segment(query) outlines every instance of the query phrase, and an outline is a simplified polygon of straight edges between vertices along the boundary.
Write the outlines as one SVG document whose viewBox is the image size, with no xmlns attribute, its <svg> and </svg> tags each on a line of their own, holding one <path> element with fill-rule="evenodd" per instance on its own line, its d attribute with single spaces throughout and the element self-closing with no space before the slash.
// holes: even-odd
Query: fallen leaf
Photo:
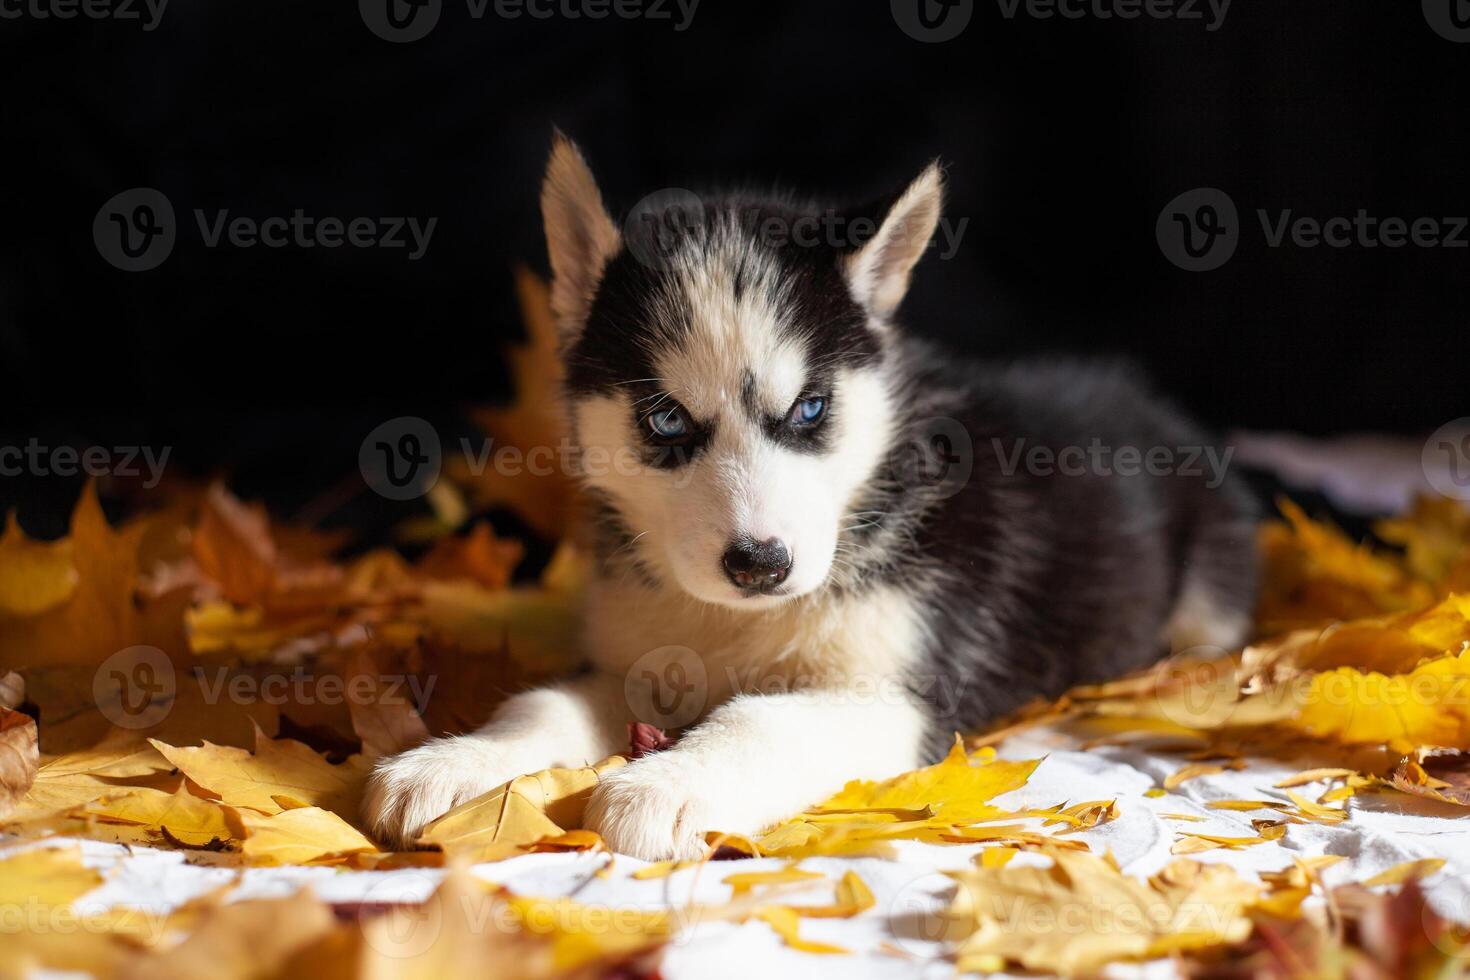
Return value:
<svg viewBox="0 0 1470 980">
<path fill-rule="evenodd" d="M 574 829 L 555 835 L 542 838 L 527 846 L 526 850 L 533 853 L 607 850 L 606 844 L 598 834 L 590 830 Z"/>
<path fill-rule="evenodd" d="M 1186 781 L 1204 776 L 1217 774 L 1225 771 L 1227 766 L 1223 764 L 1205 763 L 1195 763 L 1186 766 L 1176 771 L 1167 777 L 1164 782 L 1164 789 L 1173 790 Z M 1231 768 L 1240 768 L 1238 765 Z"/>
<path fill-rule="evenodd" d="M 451 470 L 465 482 L 470 482 L 477 501 L 482 506 L 508 505 L 519 513 L 538 531 L 553 538 L 564 537 L 575 494 L 570 471 L 555 454 L 566 438 L 566 425 L 557 407 L 561 404 L 559 393 L 563 371 L 558 353 L 558 332 L 551 314 L 546 284 L 526 267 L 516 267 L 516 290 L 527 334 L 526 344 L 512 349 L 508 355 L 516 392 L 515 404 L 505 409 L 483 409 L 473 414 L 476 422 L 489 434 L 496 451 L 511 446 L 525 454 L 534 449 L 551 450 L 550 462 L 533 466 L 534 459 L 523 454 L 524 464 L 511 474 L 487 466 L 480 477 Z"/>
<path fill-rule="evenodd" d="M 1448 862 L 1444 858 L 1427 858 L 1401 863 L 1391 867 L 1361 882 L 1365 887 L 1374 887 L 1382 885 L 1401 885 L 1408 881 L 1421 879 L 1437 873 Z"/>
<path fill-rule="evenodd" d="M 1345 778 L 1356 774 L 1354 770 L 1339 768 L 1319 768 L 1304 771 L 1283 779 L 1273 784 L 1275 788 L 1293 788 L 1317 781 L 1330 781 Z"/>
<path fill-rule="evenodd" d="M 722 881 L 731 887 L 733 896 L 740 896 L 759 886 L 787 884 L 808 881 L 822 880 L 825 876 L 819 872 L 809 871 L 792 865 L 775 870 L 736 873 L 726 876 Z"/>
<path fill-rule="evenodd" d="M 271 977 L 297 952 L 330 932 L 336 924 L 329 908 L 304 888 L 288 898 L 249 900 L 217 905 L 198 916 L 198 924 L 182 942 L 155 955 L 131 958 L 118 973 L 119 980 L 197 980 L 200 976 L 228 980 Z"/>
<path fill-rule="evenodd" d="M 806 940 L 800 937 L 800 917 L 793 909 L 783 906 L 768 906 L 757 910 L 753 917 L 767 923 L 782 939 L 787 946 L 801 952 L 816 954 L 844 954 L 850 951 L 840 946 Z"/>
<path fill-rule="evenodd" d="M 35 541 L 27 537 L 20 527 L 15 513 L 11 511 L 7 516 L 4 532 L 0 536 L 0 614 L 27 616 L 39 614 L 66 602 L 76 590 L 80 578 L 74 563 L 72 541 L 68 539 L 52 542 Z"/>
<path fill-rule="evenodd" d="M 1172 854 L 1183 855 L 1218 849 L 1236 850 L 1280 839 L 1285 834 L 1285 825 L 1263 827 L 1255 837 L 1224 836 L 1201 834 L 1180 835 L 1171 849 Z"/>
<path fill-rule="evenodd" d="M 42 757 L 30 790 L 5 820 L 5 826 L 13 827 L 21 823 L 51 819 L 83 806 L 123 786 L 166 772 L 170 765 L 156 750 L 130 733 L 117 731 L 92 749 L 57 757 Z"/>
<path fill-rule="evenodd" d="M 349 856 L 379 850 L 374 843 L 334 812 L 316 807 L 298 807 L 267 816 L 244 809 L 237 812 L 247 834 L 241 850 L 251 864 L 269 865 L 343 863 Z"/>
<path fill-rule="evenodd" d="M 0 908 L 17 910 L 32 909 L 49 910 L 53 908 L 69 906 L 77 899 L 102 884 L 102 874 L 82 864 L 80 848 L 74 847 L 61 848 L 37 847 L 17 852 L 0 852 Z"/>
<path fill-rule="evenodd" d="M 191 794 L 185 785 L 171 793 L 145 787 L 127 788 L 88 805 L 83 809 L 87 815 L 104 821 L 137 825 L 158 831 L 161 837 L 165 830 L 171 838 L 187 846 L 205 847 L 215 841 L 226 842 L 237 836 L 226 820 L 227 814 L 218 804 Z"/>
<path fill-rule="evenodd" d="M 481 796 L 460 804 L 429 824 L 418 838 L 419 845 L 438 846 L 450 857 L 472 861 L 497 860 L 520 853 L 524 847 L 580 826 L 585 805 L 602 774 L 626 764 L 626 759 L 617 755 L 592 766 L 573 769 L 550 769 L 516 778 Z"/>
<path fill-rule="evenodd" d="M 422 573 L 432 578 L 449 580 L 467 579 L 490 591 L 500 591 L 509 585 L 512 573 L 524 555 L 524 546 L 518 541 L 498 539 L 488 521 L 479 521 L 465 537 L 447 537 L 437 542 L 431 551 L 420 560 L 418 567 Z"/>
<path fill-rule="evenodd" d="M 206 742 L 200 747 L 176 747 L 157 740 L 150 740 L 159 753 L 196 784 L 217 796 L 224 804 L 271 814 L 283 810 L 277 796 L 333 811 L 340 816 L 355 817 L 367 771 L 359 756 L 334 766 L 304 744 L 290 739 L 272 739 L 257 729 L 255 752 Z"/>
<path fill-rule="evenodd" d="M 362 754 L 366 762 L 397 754 L 425 741 L 430 737 L 427 727 L 412 702 L 395 687 L 386 691 L 379 691 L 380 685 L 373 684 L 370 688 L 377 696 L 365 701 L 357 696 L 348 696 L 348 704 L 353 731 L 361 742 Z M 367 651 L 358 651 L 352 658 L 345 674 L 349 686 L 359 677 L 378 678 L 381 672 Z"/>
<path fill-rule="evenodd" d="M 1401 761 L 1392 774 L 1390 783 L 1400 791 L 1462 806 L 1470 806 L 1470 755 L 1459 752 L 1428 749 L 1418 751 Z"/>
<path fill-rule="evenodd" d="M 880 782 L 851 781 L 843 790 L 819 806 L 772 829 L 756 842 L 765 855 L 797 857 L 811 854 L 871 852 L 882 841 L 905 838 L 938 840 L 956 827 L 1012 815 L 990 804 L 991 798 L 1024 785 L 1040 761 L 1010 762 L 995 759 L 993 750 L 983 749 L 968 757 L 958 736 L 948 756 L 940 763 Z"/>
<path fill-rule="evenodd" d="M 1009 963 L 1042 973 L 1087 974 L 1118 960 L 1138 960 L 1244 940 L 1252 928 L 1248 912 L 1260 896 L 1260 888 L 1241 879 L 1229 867 L 1177 862 L 1145 882 L 1123 875 L 1112 861 L 1079 850 L 1052 853 L 1050 867 L 1008 865 L 998 868 L 978 867 L 950 874 L 959 884 L 947 916 L 949 937 L 958 940 L 958 971 L 992 971 Z"/>
<path fill-rule="evenodd" d="M 15 809 L 28 792 L 35 780 L 39 762 L 38 737 L 34 720 L 27 715 L 7 707 L 0 707 L 0 820 Z"/>
<path fill-rule="evenodd" d="M 192 534 L 192 554 L 202 571 L 216 584 L 227 600 L 239 605 L 249 605 L 263 601 L 275 587 L 277 552 L 270 533 L 269 520 L 262 506 L 245 505 L 220 484 L 216 483 L 205 494 L 198 523 Z"/>
<path fill-rule="evenodd" d="M 117 651 L 149 641 L 134 597 L 138 576 L 138 544 L 146 528 L 136 525 L 114 532 L 103 514 L 94 483 L 88 483 L 73 513 L 68 541 L 76 573 L 76 583 L 65 602 L 31 615 L 0 614 L 0 665 L 33 667 L 50 664 L 98 664 Z"/>
</svg>

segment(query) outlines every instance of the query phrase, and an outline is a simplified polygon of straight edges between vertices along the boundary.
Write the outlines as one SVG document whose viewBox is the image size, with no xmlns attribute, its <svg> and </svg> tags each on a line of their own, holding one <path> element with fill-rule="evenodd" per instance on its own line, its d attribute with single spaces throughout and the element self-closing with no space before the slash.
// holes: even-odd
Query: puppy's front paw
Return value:
<svg viewBox="0 0 1470 980">
<path fill-rule="evenodd" d="M 363 819 L 375 838 L 385 846 L 399 850 L 410 848 L 426 824 L 459 804 L 480 795 L 522 773 L 511 766 L 507 754 L 485 739 L 468 736 L 435 740 L 391 758 L 380 760 L 369 778 L 362 802 Z"/>
<path fill-rule="evenodd" d="M 705 832 L 712 830 L 747 832 L 741 827 L 726 825 L 727 821 L 739 819 L 721 806 L 718 792 L 709 787 L 700 767 L 685 764 L 672 752 L 639 760 L 604 776 L 589 801 L 584 823 L 590 829 L 596 831 L 613 851 L 647 860 L 692 859 L 703 853 Z"/>
</svg>

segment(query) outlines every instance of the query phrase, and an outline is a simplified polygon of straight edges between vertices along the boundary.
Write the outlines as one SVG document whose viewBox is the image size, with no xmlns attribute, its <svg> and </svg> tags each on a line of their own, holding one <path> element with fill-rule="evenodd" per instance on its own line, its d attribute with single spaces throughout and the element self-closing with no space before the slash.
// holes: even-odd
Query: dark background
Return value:
<svg viewBox="0 0 1470 980">
<path fill-rule="evenodd" d="M 1218 31 L 1203 20 L 1005 18 L 996 0 L 976 0 L 974 18 L 957 40 L 925 45 L 904 34 L 886 2 L 701 2 L 687 31 L 668 20 L 472 19 L 463 0 L 449 0 L 429 37 L 400 45 L 373 36 L 352 2 L 174 0 L 151 33 L 134 21 L 0 18 L 5 181 L 0 229 L 0 444 L 167 445 L 185 472 L 229 471 L 238 487 L 287 513 L 355 471 L 357 447 L 370 428 L 394 415 L 422 415 L 453 431 L 462 407 L 506 396 L 502 347 L 521 331 L 510 278 L 515 262 L 546 268 L 535 192 L 554 123 L 581 141 L 615 210 L 656 188 L 734 182 L 781 183 L 841 201 L 899 188 L 936 155 L 948 164 L 950 220 L 969 219 L 958 255 L 926 258 L 904 312 L 910 327 L 987 357 L 1062 351 L 1129 354 L 1146 364 L 1166 390 L 1213 425 L 1326 434 L 1362 430 L 1423 434 L 1467 411 L 1470 249 L 1268 248 L 1254 209 L 1314 216 L 1443 217 L 1470 213 L 1464 170 L 1470 157 L 1470 46 L 1439 37 L 1414 3 L 1236 0 Z M 204 248 L 192 209 L 249 216 L 438 217 L 427 256 L 411 263 L 402 249 Z M 1169 199 L 1200 185 L 1226 189 L 1241 211 L 1242 241 L 1231 262 L 1211 273 L 1186 273 L 1166 261 L 1155 241 L 1154 222 Z M 178 212 L 179 242 L 160 268 L 132 274 L 107 265 L 93 245 L 92 220 L 105 200 L 137 185 L 163 190 Z M 79 480 L 0 478 L 0 509 L 18 502 L 35 533 L 58 534 Z"/>
</svg>

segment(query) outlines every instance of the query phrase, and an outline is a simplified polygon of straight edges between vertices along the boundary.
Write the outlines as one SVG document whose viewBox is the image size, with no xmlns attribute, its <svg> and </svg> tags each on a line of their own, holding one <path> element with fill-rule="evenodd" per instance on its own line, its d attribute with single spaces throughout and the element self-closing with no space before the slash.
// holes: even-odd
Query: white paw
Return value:
<svg viewBox="0 0 1470 980">
<path fill-rule="evenodd" d="M 706 776 L 704 767 L 691 760 L 683 760 L 675 751 L 644 758 L 603 776 L 589 802 L 584 822 L 587 828 L 596 831 L 613 851 L 646 860 L 693 859 L 703 854 L 705 833 L 712 830 L 752 834 L 759 826 L 746 826 L 747 817 L 729 805 L 725 795 Z"/>
<path fill-rule="evenodd" d="M 396 756 L 380 760 L 369 777 L 362 803 L 363 820 L 374 837 L 385 846 L 399 850 L 411 848 L 425 825 L 457 805 L 479 796 L 524 772 L 515 766 L 508 752 L 488 739 L 467 736 L 434 740 Z"/>
</svg>

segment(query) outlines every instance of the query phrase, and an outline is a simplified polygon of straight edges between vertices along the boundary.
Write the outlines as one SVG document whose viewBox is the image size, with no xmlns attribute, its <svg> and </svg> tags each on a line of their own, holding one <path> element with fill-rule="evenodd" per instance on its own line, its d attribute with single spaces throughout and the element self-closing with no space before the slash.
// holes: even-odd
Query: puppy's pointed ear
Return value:
<svg viewBox="0 0 1470 980">
<path fill-rule="evenodd" d="M 549 294 L 553 315 L 564 338 L 575 336 L 584 324 L 606 263 L 621 247 L 620 233 L 607 212 L 590 169 L 577 146 L 557 130 L 542 187 L 541 206 L 553 279 Z"/>
<path fill-rule="evenodd" d="M 874 315 L 884 318 L 892 314 L 906 294 L 912 269 L 922 256 L 935 231 L 941 213 L 943 193 L 943 175 L 936 161 L 921 173 L 890 207 L 874 235 L 858 249 L 843 260 L 853 296 Z"/>
</svg>

